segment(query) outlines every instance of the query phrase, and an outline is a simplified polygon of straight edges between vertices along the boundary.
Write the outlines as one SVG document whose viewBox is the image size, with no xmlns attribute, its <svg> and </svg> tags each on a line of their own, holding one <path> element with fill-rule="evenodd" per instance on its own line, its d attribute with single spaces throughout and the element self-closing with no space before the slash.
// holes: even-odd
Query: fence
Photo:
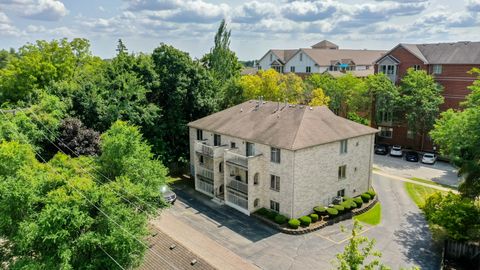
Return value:
<svg viewBox="0 0 480 270">
<path fill-rule="evenodd" d="M 450 240 L 446 240 L 444 244 L 444 256 L 443 261 L 444 265 L 446 261 L 452 260 L 457 262 L 461 262 L 467 269 L 476 270 L 480 270 L 480 245 L 478 244 L 472 243 L 458 242 Z"/>
</svg>

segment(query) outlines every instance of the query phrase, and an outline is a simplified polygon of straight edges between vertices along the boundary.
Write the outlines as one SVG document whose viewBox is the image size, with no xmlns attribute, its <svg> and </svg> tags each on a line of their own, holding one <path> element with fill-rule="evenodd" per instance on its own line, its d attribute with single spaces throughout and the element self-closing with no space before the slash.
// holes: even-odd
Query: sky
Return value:
<svg viewBox="0 0 480 270">
<path fill-rule="evenodd" d="M 231 47 L 241 60 L 259 59 L 270 49 L 307 48 L 321 40 L 328 39 L 343 48 L 358 49 L 390 49 L 399 43 L 427 43 L 465 41 L 480 41 L 480 0 L 336 0 L 229 0 L 114 0 L 104 1 L 82 0 L 0 0 L 0 48 L 18 48 L 27 43 L 40 39 L 50 40 L 54 39 L 82 37 L 90 40 L 92 52 L 104 58 L 115 56 L 116 45 L 119 38 L 123 40 L 130 52 L 150 52 L 161 43 L 171 44 L 197 58 L 208 52 L 213 45 L 213 38 L 221 20 L 225 18 L 231 31 Z"/>
</svg>

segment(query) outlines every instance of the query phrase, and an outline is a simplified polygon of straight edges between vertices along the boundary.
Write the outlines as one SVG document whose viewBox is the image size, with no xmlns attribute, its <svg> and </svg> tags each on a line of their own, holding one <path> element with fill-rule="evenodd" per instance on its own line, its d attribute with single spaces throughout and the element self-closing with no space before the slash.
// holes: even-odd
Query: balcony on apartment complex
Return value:
<svg viewBox="0 0 480 270">
<path fill-rule="evenodd" d="M 227 178 L 227 188 L 240 192 L 244 194 L 248 194 L 248 185 L 246 182 L 242 182 L 239 176 L 235 177 L 230 176 L 230 177 Z"/>
<path fill-rule="evenodd" d="M 213 171 L 203 167 L 199 166 L 197 169 L 196 186 L 196 188 L 210 195 L 214 195 L 214 175 Z"/>
<path fill-rule="evenodd" d="M 226 149 L 227 145 L 214 146 L 208 145 L 207 145 L 205 140 L 198 140 L 196 141 L 195 142 L 195 150 L 196 152 L 212 158 L 222 157 L 225 149 Z"/>
<path fill-rule="evenodd" d="M 248 165 L 251 160 L 263 154 L 259 153 L 254 153 L 251 155 L 244 155 L 233 152 L 234 149 L 230 150 L 225 151 L 225 160 L 227 164 L 233 165 L 244 169 L 248 169 Z"/>
</svg>

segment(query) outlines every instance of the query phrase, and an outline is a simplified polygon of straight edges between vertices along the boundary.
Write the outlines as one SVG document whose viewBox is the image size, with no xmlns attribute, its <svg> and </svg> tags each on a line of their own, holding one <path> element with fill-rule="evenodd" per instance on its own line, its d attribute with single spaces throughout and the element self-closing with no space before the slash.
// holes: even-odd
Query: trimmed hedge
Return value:
<svg viewBox="0 0 480 270">
<path fill-rule="evenodd" d="M 256 213 L 262 216 L 266 216 L 270 211 L 265 208 L 260 208 Z"/>
<path fill-rule="evenodd" d="M 301 222 L 297 219 L 290 219 L 288 222 L 290 228 L 294 229 L 298 229 L 299 225 L 300 227 Z"/>
<path fill-rule="evenodd" d="M 361 207 L 363 203 L 363 199 L 360 197 L 355 197 L 353 200 L 356 204 L 359 209 Z"/>
<path fill-rule="evenodd" d="M 367 202 L 372 198 L 370 194 L 366 193 L 364 193 L 360 195 L 363 201 L 364 202 L 366 203 Z"/>
<path fill-rule="evenodd" d="M 338 215 L 338 213 L 339 213 L 337 209 L 333 208 L 327 208 L 326 210 L 330 217 L 334 217 Z"/>
<path fill-rule="evenodd" d="M 310 214 L 311 221 L 313 222 L 317 222 L 319 220 L 319 216 L 316 214 Z"/>
<path fill-rule="evenodd" d="M 347 212 L 351 210 L 352 206 L 351 207 L 351 202 L 349 201 L 345 201 L 340 204 L 343 208 L 344 206 L 345 211 Z"/>
<path fill-rule="evenodd" d="M 310 217 L 308 216 L 303 216 L 299 218 L 300 222 L 303 226 L 309 226 L 312 221 Z"/>
<path fill-rule="evenodd" d="M 325 215 L 326 213 L 326 208 L 323 206 L 316 206 L 318 207 L 314 207 L 313 209 L 316 214 L 320 216 Z"/>
<path fill-rule="evenodd" d="M 266 216 L 268 219 L 269 217 L 269 219 L 274 221 L 277 215 L 278 215 L 277 213 L 273 211 L 269 211 Z"/>
<path fill-rule="evenodd" d="M 365 193 L 367 193 L 372 197 L 370 198 L 374 198 L 376 194 L 376 192 L 372 189 L 370 189 L 370 190 Z"/>
<path fill-rule="evenodd" d="M 346 209 L 342 206 L 340 205 L 334 205 L 333 208 L 335 208 L 339 213 L 343 213 L 345 210 Z"/>
<path fill-rule="evenodd" d="M 275 217 L 275 222 L 278 224 L 283 224 L 287 222 L 288 218 L 285 216 L 280 214 Z"/>
</svg>

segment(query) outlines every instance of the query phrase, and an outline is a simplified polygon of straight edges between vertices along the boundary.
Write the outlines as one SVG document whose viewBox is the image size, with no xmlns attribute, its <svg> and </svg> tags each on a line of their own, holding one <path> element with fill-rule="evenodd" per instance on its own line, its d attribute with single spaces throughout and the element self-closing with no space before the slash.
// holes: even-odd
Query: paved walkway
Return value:
<svg viewBox="0 0 480 270">
<path fill-rule="evenodd" d="M 390 179 L 398 180 L 400 181 L 412 183 L 440 190 L 449 192 L 450 191 L 454 193 L 458 193 L 458 191 L 447 187 L 437 186 L 439 185 L 433 185 L 422 182 L 417 181 L 406 178 L 401 177 L 389 174 L 382 171 L 373 171 L 373 175 L 374 174 L 386 177 Z"/>
</svg>

